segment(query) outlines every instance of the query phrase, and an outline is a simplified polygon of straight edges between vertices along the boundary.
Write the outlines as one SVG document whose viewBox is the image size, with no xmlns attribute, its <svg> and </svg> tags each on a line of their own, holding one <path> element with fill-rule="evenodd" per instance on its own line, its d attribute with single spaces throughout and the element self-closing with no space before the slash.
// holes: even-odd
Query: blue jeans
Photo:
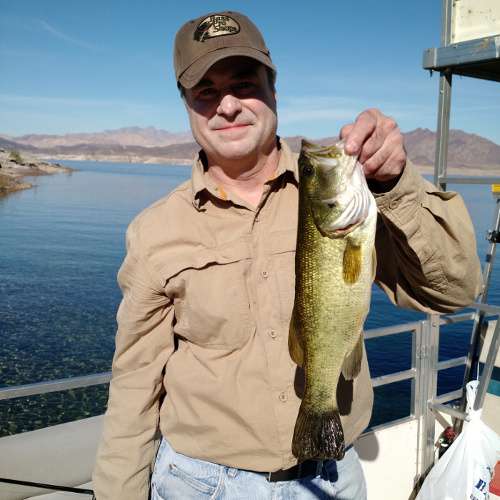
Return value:
<svg viewBox="0 0 500 500">
<path fill-rule="evenodd" d="M 298 499 L 303 500 L 331 499 L 346 500 L 366 500 L 366 485 L 358 455 L 353 447 L 348 448 L 344 458 L 339 461 L 329 460 L 325 464 L 321 474 L 290 481 L 270 482 L 262 475 L 201 460 L 191 458 L 175 452 L 164 438 L 157 455 L 151 482 L 151 500 L 205 500 L 209 499 L 226 500 L 282 500 Z"/>
</svg>

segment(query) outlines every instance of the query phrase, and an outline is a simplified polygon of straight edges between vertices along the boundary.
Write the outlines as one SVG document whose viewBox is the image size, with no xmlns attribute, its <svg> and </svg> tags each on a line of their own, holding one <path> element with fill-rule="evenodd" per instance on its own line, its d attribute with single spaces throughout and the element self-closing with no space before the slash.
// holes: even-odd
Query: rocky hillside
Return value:
<svg viewBox="0 0 500 500">
<path fill-rule="evenodd" d="M 124 162 L 165 163 L 189 163 L 199 148 L 189 133 L 175 134 L 152 128 L 143 129 L 136 127 L 115 130 L 92 134 L 71 134 L 59 136 L 30 135 L 18 137 L 0 136 L 0 147 L 29 152 L 40 157 L 50 158 L 84 160 L 100 160 Z M 490 170 L 500 171 L 500 146 L 480 136 L 453 129 L 450 133 L 449 150 L 449 166 L 460 168 Z M 429 129 L 419 129 L 404 133 L 405 145 L 410 159 L 419 166 L 433 166 L 434 160 L 436 134 Z M 301 136 L 285 137 L 294 151 L 300 148 Z M 320 139 L 310 139 L 325 144 L 334 142 L 334 136 Z"/>
<path fill-rule="evenodd" d="M 458 130 L 450 130 L 449 142 L 448 161 L 450 165 L 457 166 L 468 166 L 466 167 L 500 165 L 500 146 L 489 140 L 475 134 L 471 134 Z M 423 129 L 419 128 L 405 134 L 405 145 L 413 161 L 418 164 L 430 165 L 434 164 L 435 146 L 436 134 L 428 129 Z"/>
<path fill-rule="evenodd" d="M 8 140 L 27 146 L 32 146 L 37 148 L 46 149 L 86 145 L 107 145 L 134 146 L 149 147 L 166 146 L 172 144 L 184 143 L 194 141 L 190 132 L 180 133 L 173 133 L 152 127 L 140 128 L 142 127 L 127 127 L 114 130 L 106 130 L 102 132 L 94 133 L 78 133 L 59 135 L 50 135 L 32 134 L 14 137 L 6 136 L 0 136 Z"/>
<path fill-rule="evenodd" d="M 44 175 L 62 172 L 70 172 L 74 170 L 56 163 L 55 164 L 42 161 L 30 155 L 23 152 L 22 154 L 15 150 L 8 150 L 0 147 L 0 196 L 16 191 L 32 187 L 32 184 L 22 181 L 23 176 L 33 176 Z"/>
</svg>

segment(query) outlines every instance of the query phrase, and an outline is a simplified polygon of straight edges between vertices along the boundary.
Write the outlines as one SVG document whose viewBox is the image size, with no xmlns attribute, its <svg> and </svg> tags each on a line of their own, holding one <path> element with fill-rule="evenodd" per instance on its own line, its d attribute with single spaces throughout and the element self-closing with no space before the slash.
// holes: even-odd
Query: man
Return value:
<svg viewBox="0 0 500 500">
<path fill-rule="evenodd" d="M 373 397 L 365 353 L 360 376 L 340 390 L 342 422 L 348 447 L 344 460 L 298 464 L 291 452 L 293 430 L 303 388 L 303 373 L 294 365 L 288 353 L 287 338 L 294 294 L 294 256 L 297 225 L 297 157 L 278 136 L 274 82 L 276 71 L 261 34 L 248 18 L 233 11 L 199 17 L 185 24 L 176 35 L 174 62 L 176 75 L 195 139 L 202 149 L 193 166 L 192 179 L 141 213 L 127 230 L 127 255 L 118 277 L 124 296 L 118 312 L 118 328 L 109 401 L 93 482 L 98 500 L 180 499 L 201 498 L 310 498 L 327 497 L 360 500 L 367 496 L 357 452 L 350 446 L 369 423 Z M 349 153 L 359 155 L 379 209 L 377 282 L 397 305 L 424 310 L 450 311 L 470 303 L 478 291 L 480 274 L 472 225 L 459 195 L 440 192 L 423 180 L 407 160 L 402 137 L 394 121 L 375 110 L 367 110 L 341 131 Z"/>
</svg>

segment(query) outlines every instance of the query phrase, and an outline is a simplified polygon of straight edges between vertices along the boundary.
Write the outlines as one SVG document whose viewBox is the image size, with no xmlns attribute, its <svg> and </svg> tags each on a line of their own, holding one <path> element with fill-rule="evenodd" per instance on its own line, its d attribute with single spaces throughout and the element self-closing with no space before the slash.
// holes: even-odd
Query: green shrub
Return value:
<svg viewBox="0 0 500 500">
<path fill-rule="evenodd" d="M 22 157 L 18 151 L 14 150 L 12 150 L 9 155 L 9 159 L 17 163 L 23 163 L 24 161 Z"/>
</svg>

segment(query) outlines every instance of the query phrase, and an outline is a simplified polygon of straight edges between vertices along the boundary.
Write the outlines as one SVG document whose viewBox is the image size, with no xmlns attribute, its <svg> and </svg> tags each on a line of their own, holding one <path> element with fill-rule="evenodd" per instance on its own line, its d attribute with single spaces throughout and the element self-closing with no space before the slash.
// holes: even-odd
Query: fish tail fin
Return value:
<svg viewBox="0 0 500 500">
<path fill-rule="evenodd" d="M 298 366 L 303 366 L 304 360 L 304 356 L 303 347 L 300 340 L 297 324 L 295 317 L 295 312 L 293 312 L 290 324 L 288 342 L 289 352 L 292 359 Z"/>
<path fill-rule="evenodd" d="M 312 459 L 319 460 L 330 459 L 334 459 L 338 460 L 343 458 L 345 451 L 344 435 L 338 410 L 332 410 L 320 412 L 314 411 L 302 403 L 299 412 L 295 426 L 294 434 L 292 444 L 292 453 L 301 461 Z"/>
<path fill-rule="evenodd" d="M 342 367 L 342 374 L 346 380 L 351 380 L 358 376 L 361 368 L 361 364 L 363 353 L 363 337 L 361 334 L 355 346 L 351 352 L 345 356 Z"/>
</svg>

